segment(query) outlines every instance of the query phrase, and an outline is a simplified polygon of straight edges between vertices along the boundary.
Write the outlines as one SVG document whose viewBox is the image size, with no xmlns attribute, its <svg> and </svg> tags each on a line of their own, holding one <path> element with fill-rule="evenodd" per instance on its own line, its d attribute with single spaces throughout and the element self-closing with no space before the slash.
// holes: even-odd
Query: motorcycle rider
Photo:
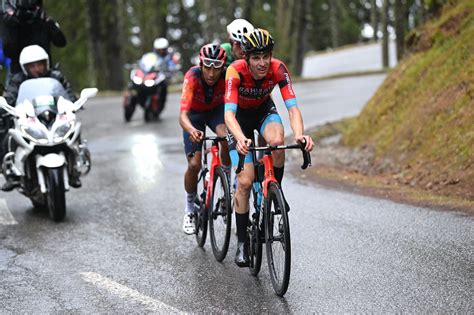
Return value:
<svg viewBox="0 0 474 315">
<path fill-rule="evenodd" d="M 254 27 L 251 23 L 244 19 L 236 19 L 227 26 L 227 30 L 229 41 L 228 43 L 224 43 L 220 46 L 226 50 L 227 58 L 226 67 L 228 67 L 233 61 L 244 58 L 244 54 L 241 47 L 242 36 L 246 33 L 254 30 Z"/>
<path fill-rule="evenodd" d="M 173 59 L 173 55 L 169 51 L 169 42 L 165 37 L 161 37 L 154 40 L 153 47 L 155 54 L 157 54 L 159 60 L 158 62 L 160 71 L 163 71 L 167 79 L 159 85 L 158 90 L 158 94 L 159 98 L 160 106 L 158 106 L 158 115 L 162 112 L 165 106 L 168 92 L 168 83 L 171 78 L 176 71 L 177 70 L 177 66 Z"/>
<path fill-rule="evenodd" d="M 3 16 L 4 27 L 3 32 L 3 47 L 5 55 L 12 59 L 11 68 L 12 75 L 22 71 L 19 61 L 19 55 L 24 47 L 35 44 L 43 47 L 50 57 L 51 43 L 58 47 L 64 47 L 66 44 L 66 39 L 58 24 L 43 10 L 42 0 L 16 0 L 14 5 L 8 1 Z"/>
<path fill-rule="evenodd" d="M 196 197 L 198 176 L 201 166 L 201 142 L 205 132 L 206 124 L 219 136 L 226 137 L 226 129 L 224 123 L 225 66 L 226 54 L 224 49 L 215 44 L 207 44 L 202 47 L 199 54 L 200 64 L 189 69 L 184 78 L 179 122 L 183 129 L 183 140 L 188 162 L 188 167 L 185 173 L 184 180 L 186 196 L 183 229 L 185 234 L 195 234 L 194 213 L 194 201 Z M 221 141 L 222 145 L 220 154 L 224 172 L 229 176 L 231 167 L 227 144 Z M 197 144 L 196 153 L 192 158 L 187 156 Z"/>
<path fill-rule="evenodd" d="M 59 70 L 54 69 L 50 69 L 49 60 L 49 56 L 43 48 L 37 45 L 31 45 L 24 48 L 21 52 L 19 57 L 19 61 L 22 71 L 12 76 L 5 90 L 3 95 L 10 106 L 15 106 L 20 84 L 27 80 L 42 77 L 50 77 L 59 81 L 63 86 L 67 93 L 67 97 L 71 102 L 75 102 L 77 98 L 72 90 L 71 85 Z M 8 176 L 2 188 L 3 191 L 10 191 L 18 185 L 18 178 Z M 7 153 L 7 139 L 8 127 L 0 135 L 2 153 L 0 157 L 1 162 L 3 159 L 4 153 Z M 81 186 L 81 183 L 78 174 L 71 174 L 69 184 L 73 187 L 77 188 Z M 10 119 L 8 125 L 10 126 L 14 123 L 10 115 Z"/>
</svg>

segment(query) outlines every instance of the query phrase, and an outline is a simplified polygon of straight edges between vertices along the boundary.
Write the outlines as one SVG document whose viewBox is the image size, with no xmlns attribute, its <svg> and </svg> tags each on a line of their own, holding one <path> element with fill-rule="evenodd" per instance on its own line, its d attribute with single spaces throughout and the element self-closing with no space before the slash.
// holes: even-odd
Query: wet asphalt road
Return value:
<svg viewBox="0 0 474 315">
<path fill-rule="evenodd" d="M 65 222 L 57 224 L 48 219 L 47 214 L 33 212 L 28 200 L 18 193 L 0 193 L 17 224 L 0 226 L 0 313 L 49 313 L 54 312 L 113 313 L 174 312 L 221 313 L 398 312 L 450 312 L 473 313 L 473 218 L 459 213 L 419 208 L 330 189 L 303 181 L 287 172 L 284 183 L 285 193 L 292 207 L 290 218 L 292 242 L 292 271 L 289 289 L 284 299 L 273 294 L 265 259 L 259 278 L 252 277 L 246 269 L 240 269 L 233 264 L 235 238 L 223 263 L 216 262 L 208 241 L 203 250 L 197 247 L 194 238 L 181 233 L 184 198 L 182 180 L 185 164 L 178 123 L 179 95 L 172 94 L 160 123 L 143 124 L 142 111 L 137 111 L 131 124 L 123 123 L 119 98 L 98 98 L 91 101 L 80 115 L 85 127 L 83 134 L 89 141 L 93 162 L 91 174 L 83 180 L 83 188 L 67 192 L 68 213 Z M 360 77 L 295 85 L 301 109 L 311 123 L 318 123 L 357 113 L 384 76 Z M 290 157 L 290 165 L 298 165 L 300 161 Z M 338 93 L 342 86 L 347 90 Z"/>
</svg>

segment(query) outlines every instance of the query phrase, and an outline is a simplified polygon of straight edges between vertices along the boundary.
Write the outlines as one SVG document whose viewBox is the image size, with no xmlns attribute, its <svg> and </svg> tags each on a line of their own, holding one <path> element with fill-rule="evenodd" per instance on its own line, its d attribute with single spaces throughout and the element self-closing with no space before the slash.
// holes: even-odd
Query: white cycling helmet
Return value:
<svg viewBox="0 0 474 315">
<path fill-rule="evenodd" d="M 153 45 L 154 49 L 158 50 L 159 49 L 167 49 L 169 45 L 169 43 L 167 39 L 162 37 L 155 39 Z"/>
<path fill-rule="evenodd" d="M 243 34 L 244 34 L 253 30 L 255 30 L 254 29 L 253 25 L 246 20 L 244 19 L 236 19 L 230 23 L 227 27 L 227 31 L 229 35 L 229 38 L 234 41 L 241 42 Z"/>
<path fill-rule="evenodd" d="M 26 46 L 21 52 L 19 58 L 19 62 L 22 69 L 25 75 L 29 75 L 25 67 L 25 65 L 31 63 L 45 60 L 46 62 L 46 69 L 48 72 L 49 68 L 49 57 L 47 53 L 43 48 L 38 45 L 29 45 L 31 46 Z"/>
</svg>

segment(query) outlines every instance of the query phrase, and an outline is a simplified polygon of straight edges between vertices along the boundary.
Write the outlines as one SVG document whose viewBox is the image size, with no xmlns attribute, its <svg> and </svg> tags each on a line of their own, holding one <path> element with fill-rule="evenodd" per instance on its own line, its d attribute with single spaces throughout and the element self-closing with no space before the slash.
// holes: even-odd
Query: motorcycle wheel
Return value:
<svg viewBox="0 0 474 315">
<path fill-rule="evenodd" d="M 63 220 L 65 216 L 66 212 L 65 187 L 64 182 L 64 170 L 62 166 L 58 168 L 52 168 L 47 170 L 46 175 L 47 192 L 46 194 L 47 204 L 50 216 L 56 223 Z"/>
<path fill-rule="evenodd" d="M 126 96 L 124 99 L 124 118 L 126 122 L 129 122 L 131 119 L 135 110 L 135 105 L 133 101 L 133 97 L 131 96 Z"/>
</svg>

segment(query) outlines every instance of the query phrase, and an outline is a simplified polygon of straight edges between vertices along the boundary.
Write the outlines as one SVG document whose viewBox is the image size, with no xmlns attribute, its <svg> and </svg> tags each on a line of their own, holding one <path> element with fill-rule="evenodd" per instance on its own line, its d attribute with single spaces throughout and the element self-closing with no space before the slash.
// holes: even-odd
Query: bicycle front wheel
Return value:
<svg viewBox="0 0 474 315">
<path fill-rule="evenodd" d="M 232 214 L 230 189 L 226 174 L 221 167 L 216 167 L 214 174 L 213 191 L 211 198 L 209 214 L 209 224 L 211 244 L 215 259 L 220 262 L 225 258 L 228 250 L 231 232 Z"/>
<path fill-rule="evenodd" d="M 207 235 L 208 219 L 208 215 L 205 203 L 206 194 L 206 190 L 203 183 L 205 176 L 205 170 L 201 175 L 198 184 L 198 193 L 196 197 L 195 204 L 195 218 L 196 240 L 199 247 L 203 247 L 205 243 Z"/>
<path fill-rule="evenodd" d="M 249 269 L 252 276 L 257 276 L 260 271 L 261 267 L 262 259 L 262 246 L 261 235 L 263 235 L 263 230 L 260 229 L 260 222 L 261 212 L 257 212 L 256 210 L 259 205 L 257 205 L 256 196 L 256 192 L 252 189 L 249 200 L 250 214 L 250 220 L 248 228 L 247 227 L 248 238 L 250 241 L 249 252 L 250 264 Z"/>
<path fill-rule="evenodd" d="M 269 184 L 268 196 L 265 204 L 264 223 L 266 250 L 266 254 L 271 280 L 274 290 L 277 295 L 282 296 L 286 293 L 289 284 L 291 264 L 291 254 L 290 231 L 288 217 L 285 205 L 280 186 L 273 182 Z"/>
</svg>

